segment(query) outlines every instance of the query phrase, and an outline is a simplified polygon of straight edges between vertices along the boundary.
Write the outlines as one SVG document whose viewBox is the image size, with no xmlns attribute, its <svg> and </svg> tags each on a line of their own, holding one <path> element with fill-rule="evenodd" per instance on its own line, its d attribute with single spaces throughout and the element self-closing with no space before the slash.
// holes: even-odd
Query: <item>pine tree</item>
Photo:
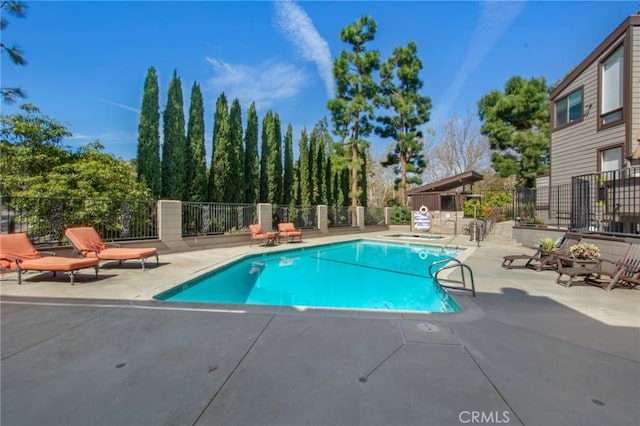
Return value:
<svg viewBox="0 0 640 426">
<path fill-rule="evenodd" d="M 294 182 L 293 146 L 292 126 L 289 123 L 284 140 L 284 161 L 283 184 L 283 197 L 282 204 L 289 205 L 295 197 Z"/>
<path fill-rule="evenodd" d="M 241 109 L 239 100 L 235 98 L 232 103 L 229 115 L 229 156 L 231 175 L 225 189 L 225 198 L 226 202 L 235 203 L 242 203 L 244 200 L 245 184 L 244 173 L 244 159 L 243 138 Z"/>
<path fill-rule="evenodd" d="M 194 201 L 205 201 L 207 197 L 207 176 L 205 150 L 205 139 L 204 108 L 202 95 L 200 87 L 198 83 L 194 83 L 191 92 L 189 117 L 187 129 L 187 151 L 188 155 L 187 170 L 187 200 Z"/>
<path fill-rule="evenodd" d="M 328 103 L 334 125 L 334 131 L 350 148 L 351 189 L 350 193 L 352 210 L 352 225 L 357 225 L 356 210 L 361 189 L 359 185 L 359 176 L 362 166 L 361 154 L 367 150 L 365 139 L 371 132 L 373 128 L 371 122 L 374 116 L 374 108 L 373 101 L 378 89 L 371 72 L 379 68 L 379 53 L 375 51 L 367 51 L 366 44 L 375 38 L 376 28 L 376 22 L 368 16 L 364 16 L 342 30 L 340 36 L 343 41 L 351 45 L 351 52 L 342 51 L 339 57 L 335 60 L 333 71 L 335 77 L 337 90 L 336 97 Z"/>
<path fill-rule="evenodd" d="M 422 64 L 417 55 L 417 45 L 411 41 L 406 47 L 399 47 L 393 50 L 393 55 L 381 66 L 381 95 L 377 104 L 387 110 L 388 115 L 376 118 L 381 125 L 376 128 L 376 133 L 385 138 L 392 138 L 396 143 L 393 153 L 388 153 L 387 160 L 381 163 L 385 167 L 393 167 L 399 177 L 396 183 L 399 193 L 399 197 L 402 207 L 406 206 L 407 198 L 406 193 L 409 184 L 420 184 L 422 173 L 426 164 L 423 152 L 423 143 L 418 127 L 428 121 L 431 104 L 431 98 L 418 94 L 423 85 L 418 75 L 422 68 Z"/>
<path fill-rule="evenodd" d="M 144 90 L 138 130 L 137 159 L 137 180 L 144 183 L 150 188 L 152 195 L 156 198 L 161 197 L 161 188 L 162 184 L 160 154 L 160 142 L 159 127 L 160 123 L 159 100 L 159 88 L 157 75 L 154 67 L 150 67 L 147 72 L 144 85 Z"/>
<path fill-rule="evenodd" d="M 260 195 L 260 159 L 258 155 L 258 119 L 254 102 L 252 103 L 248 112 L 247 125 L 245 135 L 245 155 L 244 174 L 246 183 L 245 188 L 245 203 L 254 204 L 258 202 Z"/>
<path fill-rule="evenodd" d="M 229 157 L 230 152 L 229 133 L 230 135 L 228 106 L 226 97 L 223 92 L 218 98 L 216 104 L 216 109 L 214 117 L 213 148 L 213 157 L 209 176 L 211 195 L 211 201 L 218 202 L 227 202 L 225 189 L 233 177 L 233 172 L 231 168 L 231 161 Z"/>
<path fill-rule="evenodd" d="M 162 196 L 167 199 L 182 200 L 186 197 L 186 171 L 187 155 L 185 129 L 184 107 L 181 82 L 175 70 L 174 75 L 169 85 L 167 103 L 163 116 L 164 137 L 162 161 Z"/>
</svg>

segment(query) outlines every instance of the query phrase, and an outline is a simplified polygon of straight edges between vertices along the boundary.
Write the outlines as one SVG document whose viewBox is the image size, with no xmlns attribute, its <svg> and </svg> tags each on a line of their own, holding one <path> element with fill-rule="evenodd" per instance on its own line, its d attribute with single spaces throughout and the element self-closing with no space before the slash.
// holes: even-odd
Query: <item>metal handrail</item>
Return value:
<svg viewBox="0 0 640 426">
<path fill-rule="evenodd" d="M 472 269 L 469 266 L 454 258 L 448 258 L 431 263 L 428 270 L 429 274 L 437 283 L 443 287 L 457 290 L 470 291 L 473 297 L 476 297 L 475 286 Z M 439 273 L 448 269 L 456 268 L 460 266 L 461 280 L 455 280 L 447 278 L 438 278 Z M 445 266 L 437 270 L 434 275 L 433 270 L 434 265 L 438 265 L 442 263 L 448 263 L 453 262 L 454 264 Z M 465 269 L 469 272 L 470 280 L 470 288 L 467 288 L 467 284 L 465 276 Z M 462 287 L 443 284 L 440 280 L 450 283 L 462 284 Z"/>
</svg>

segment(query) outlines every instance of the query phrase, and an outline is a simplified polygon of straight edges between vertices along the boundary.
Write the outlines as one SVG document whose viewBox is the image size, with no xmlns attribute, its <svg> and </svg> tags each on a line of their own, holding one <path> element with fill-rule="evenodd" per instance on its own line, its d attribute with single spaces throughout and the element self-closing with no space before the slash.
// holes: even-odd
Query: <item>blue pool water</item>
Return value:
<svg viewBox="0 0 640 426">
<path fill-rule="evenodd" d="M 293 306 L 436 312 L 454 312 L 460 309 L 455 302 L 428 274 L 428 266 L 435 261 L 456 256 L 459 252 L 448 249 L 443 253 L 441 247 L 359 240 L 354 242 L 333 244 L 251 256 L 184 283 L 155 297 L 160 300 L 184 302 Z"/>
</svg>

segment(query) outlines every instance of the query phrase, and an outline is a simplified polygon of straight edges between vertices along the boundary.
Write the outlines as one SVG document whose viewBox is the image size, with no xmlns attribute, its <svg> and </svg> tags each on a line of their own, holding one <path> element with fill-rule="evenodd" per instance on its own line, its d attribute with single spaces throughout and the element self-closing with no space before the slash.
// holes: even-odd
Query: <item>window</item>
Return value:
<svg viewBox="0 0 640 426">
<path fill-rule="evenodd" d="M 620 46 L 601 64 L 601 102 L 600 113 L 601 125 L 607 125 L 623 119 L 623 93 L 624 89 L 623 84 L 623 59 L 624 46 Z"/>
<path fill-rule="evenodd" d="M 583 90 L 580 89 L 561 99 L 555 103 L 555 127 L 558 127 L 582 118 L 583 112 Z"/>
<path fill-rule="evenodd" d="M 621 170 L 622 168 L 622 147 L 616 147 L 601 151 L 600 166 L 600 171 L 605 172 Z"/>
</svg>

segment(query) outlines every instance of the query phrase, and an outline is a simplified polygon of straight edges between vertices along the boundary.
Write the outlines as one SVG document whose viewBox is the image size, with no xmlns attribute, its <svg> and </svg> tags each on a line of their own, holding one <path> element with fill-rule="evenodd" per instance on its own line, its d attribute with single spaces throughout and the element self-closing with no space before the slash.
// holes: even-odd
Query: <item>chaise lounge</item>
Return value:
<svg viewBox="0 0 640 426">
<path fill-rule="evenodd" d="M 37 251 L 25 233 L 16 233 L 14 234 L 4 234 L 0 235 L 0 269 L 5 270 L 16 271 L 18 275 L 18 284 L 22 284 L 22 273 L 26 271 L 51 272 L 56 276 L 56 272 L 63 272 L 69 275 L 71 285 L 74 285 L 74 277 L 78 270 L 91 267 L 95 268 L 96 278 L 97 280 L 99 265 L 99 259 L 95 258 L 75 258 L 56 256 L 55 253 Z"/>
<path fill-rule="evenodd" d="M 156 256 L 156 266 L 159 262 L 157 248 L 121 248 L 118 244 L 105 243 L 97 232 L 93 227 L 76 227 L 66 229 L 65 235 L 69 240 L 76 251 L 84 257 L 92 258 L 96 258 L 100 260 L 117 260 L 121 263 L 126 260 L 138 260 L 141 264 L 143 270 L 145 270 L 145 263 L 146 259 L 152 256 Z"/>
<path fill-rule="evenodd" d="M 570 247 L 581 242 L 581 236 L 568 233 L 563 236 L 562 241 L 555 251 L 549 252 L 538 248 L 536 252 L 532 255 L 521 254 L 517 255 L 510 255 L 504 256 L 503 261 L 501 266 L 506 269 L 521 268 L 530 268 L 539 271 L 546 269 L 557 270 L 559 261 L 565 256 L 568 256 Z M 515 260 L 527 260 L 523 265 L 512 265 Z"/>
</svg>

